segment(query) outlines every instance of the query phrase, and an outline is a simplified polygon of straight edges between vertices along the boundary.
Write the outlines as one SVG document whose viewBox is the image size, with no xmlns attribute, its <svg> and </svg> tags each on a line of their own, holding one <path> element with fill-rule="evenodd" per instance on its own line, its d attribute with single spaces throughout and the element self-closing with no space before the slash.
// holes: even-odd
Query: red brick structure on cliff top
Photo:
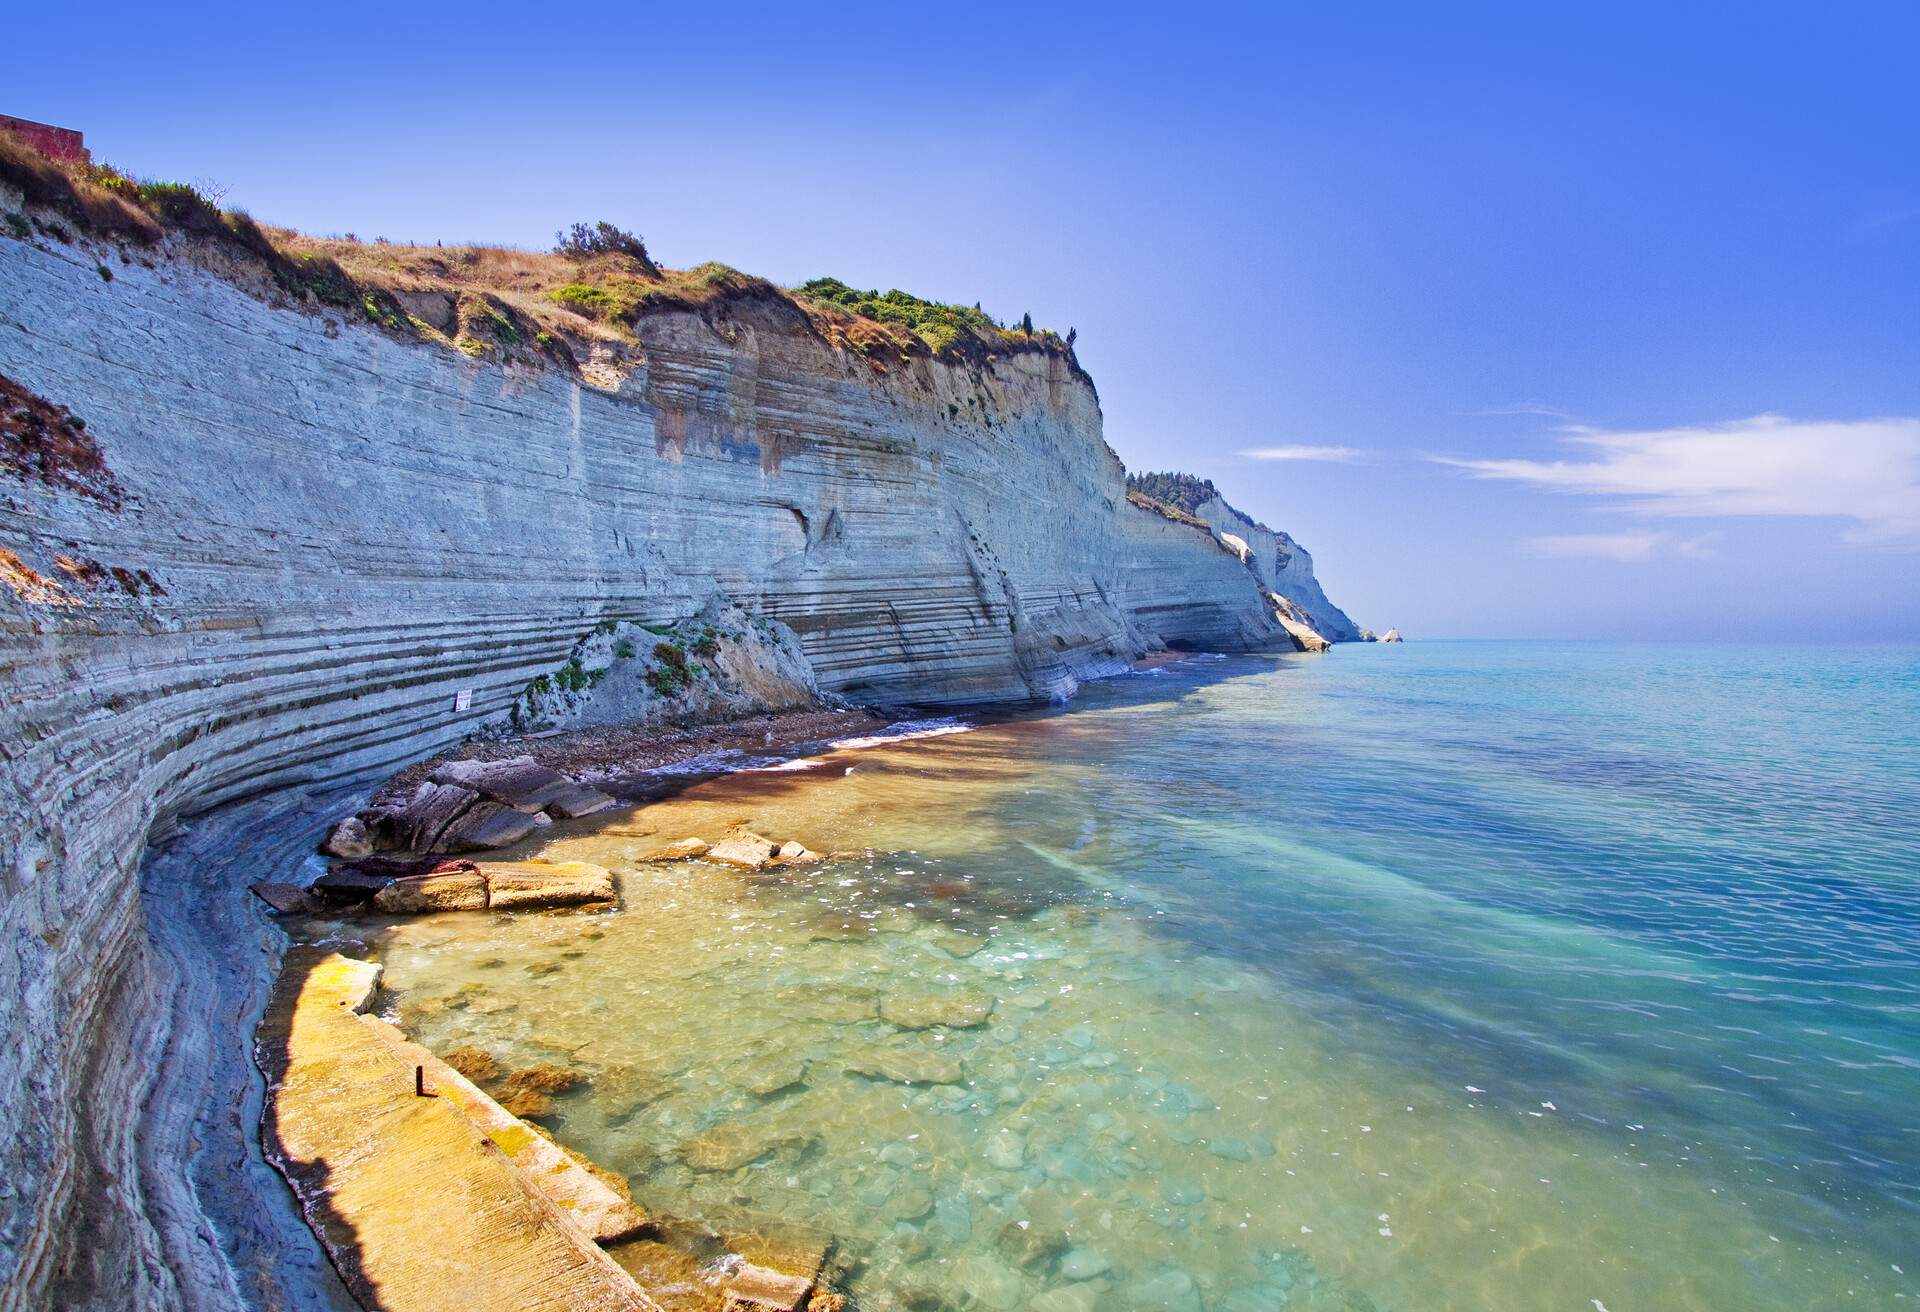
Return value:
<svg viewBox="0 0 1920 1312">
<path fill-rule="evenodd" d="M 38 151 L 52 159 L 85 163 L 90 161 L 90 154 L 85 146 L 83 134 L 77 131 L 0 114 L 0 131 L 10 132 Z"/>
</svg>

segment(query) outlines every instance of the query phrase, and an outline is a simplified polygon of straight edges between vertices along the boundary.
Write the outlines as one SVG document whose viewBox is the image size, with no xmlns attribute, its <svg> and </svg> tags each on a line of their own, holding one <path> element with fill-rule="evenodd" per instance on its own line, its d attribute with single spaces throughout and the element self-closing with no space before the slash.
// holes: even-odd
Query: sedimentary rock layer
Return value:
<svg viewBox="0 0 1920 1312">
<path fill-rule="evenodd" d="M 239 1307 L 325 1305 L 339 1290 L 279 1222 L 292 1212 L 264 1181 L 251 1131 L 254 1097 L 230 1049 L 259 1007 L 276 941 L 241 889 L 280 876 L 321 831 L 307 799 L 344 796 L 378 773 L 447 744 L 508 704 L 601 620 L 671 621 L 719 590 L 792 626 L 824 687 L 865 700 L 963 703 L 1051 695 L 1156 645 L 1245 649 L 1284 642 L 1254 578 L 1206 534 L 1129 506 L 1090 383 L 1060 357 L 1016 353 L 988 366 L 915 361 L 884 377 L 768 304 L 644 319 L 633 370 L 606 389 L 397 340 L 342 316 L 272 306 L 191 263 L 0 236 L 0 375 L 78 418 L 104 464 L 81 481 L 8 479 L 0 490 L 0 927 L 0 1307 Z M 164 860 L 141 867 L 149 846 L 216 811 Z"/>
<path fill-rule="evenodd" d="M 1267 591 L 1282 595 L 1304 614 L 1313 631 L 1331 642 L 1358 641 L 1362 637 L 1358 626 L 1328 598 L 1314 573 L 1311 555 L 1285 532 L 1274 530 L 1247 517 L 1216 495 L 1196 507 L 1193 513 L 1221 535 L 1230 535 L 1246 545 L 1245 563 Z"/>
</svg>

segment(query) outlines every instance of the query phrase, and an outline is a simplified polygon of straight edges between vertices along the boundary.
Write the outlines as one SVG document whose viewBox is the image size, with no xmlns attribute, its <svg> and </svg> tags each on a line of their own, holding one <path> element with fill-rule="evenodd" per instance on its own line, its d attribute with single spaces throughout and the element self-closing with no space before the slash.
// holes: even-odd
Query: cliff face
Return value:
<svg viewBox="0 0 1920 1312">
<path fill-rule="evenodd" d="M 244 1052 L 278 938 L 238 890 L 289 867 L 317 836 L 318 816 L 382 772 L 450 743 L 515 698 L 601 620 L 671 621 L 720 591 L 791 626 L 824 687 L 864 700 L 962 703 L 1053 696 L 1156 645 L 1242 650 L 1286 644 L 1248 570 L 1205 534 L 1129 505 L 1090 384 L 1057 357 L 1017 353 L 985 366 L 917 360 L 882 378 L 772 305 L 644 319 L 639 351 L 601 386 L 395 340 L 361 324 L 268 305 L 194 265 L 0 237 L 0 375 L 85 421 L 0 481 L 0 921 L 8 944 L 0 968 L 0 1306 L 324 1306 L 339 1293 L 258 1158 Z M 77 450 L 104 463 L 50 477 Z"/>
<path fill-rule="evenodd" d="M 1273 530 L 1241 513 L 1216 495 L 1195 506 L 1193 513 L 1219 533 L 1233 535 L 1247 544 L 1246 563 L 1266 590 L 1282 595 L 1304 613 L 1315 631 L 1332 642 L 1361 640 L 1360 628 L 1328 598 L 1314 574 L 1312 556 L 1285 532 Z"/>
</svg>

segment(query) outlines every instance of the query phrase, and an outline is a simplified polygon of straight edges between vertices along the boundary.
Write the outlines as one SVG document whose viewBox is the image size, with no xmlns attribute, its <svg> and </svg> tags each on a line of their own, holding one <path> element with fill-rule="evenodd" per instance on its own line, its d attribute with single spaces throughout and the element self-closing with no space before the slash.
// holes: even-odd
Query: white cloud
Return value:
<svg viewBox="0 0 1920 1312">
<path fill-rule="evenodd" d="M 1652 559 L 1655 547 L 1665 538 L 1662 533 L 1588 534 L 1536 537 L 1528 540 L 1528 545 L 1536 554 L 1555 557 L 1595 558 L 1626 562 L 1644 562 Z"/>
<path fill-rule="evenodd" d="M 1659 531 L 1639 531 L 1610 534 L 1579 534 L 1536 537 L 1527 540 L 1527 547 L 1537 555 L 1560 558 L 1593 558 L 1628 563 L 1645 563 L 1662 554 L 1670 553 L 1691 559 L 1710 559 L 1715 553 L 1707 537 L 1686 538 Z"/>
<path fill-rule="evenodd" d="M 1431 458 L 1482 478 L 1510 480 L 1564 492 L 1619 498 L 1620 509 L 1661 516 L 1830 516 L 1852 521 L 1854 538 L 1877 542 L 1920 541 L 1920 418 L 1898 417 L 1853 421 L 1796 421 L 1774 414 L 1719 425 L 1629 432 L 1563 428 L 1563 440 L 1583 458 L 1552 460 Z"/>
<path fill-rule="evenodd" d="M 1471 417 L 1509 417 L 1524 416 L 1568 419 L 1569 415 L 1565 411 L 1536 402 L 1524 401 L 1508 405 L 1464 412 Z"/>
<path fill-rule="evenodd" d="M 1317 445 L 1282 445 L 1241 450 L 1238 454 L 1247 458 L 1263 461 L 1302 461 L 1349 462 L 1359 459 L 1364 453 L 1359 449 L 1343 446 Z"/>
</svg>

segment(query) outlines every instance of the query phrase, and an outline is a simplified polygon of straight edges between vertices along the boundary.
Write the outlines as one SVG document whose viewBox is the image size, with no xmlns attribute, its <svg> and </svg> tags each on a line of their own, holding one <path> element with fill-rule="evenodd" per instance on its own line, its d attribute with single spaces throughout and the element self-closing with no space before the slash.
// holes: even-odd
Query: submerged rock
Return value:
<svg viewBox="0 0 1920 1312">
<path fill-rule="evenodd" d="M 504 1069 L 492 1055 L 476 1045 L 462 1045 L 446 1053 L 442 1059 L 457 1072 L 476 1083 L 485 1084 L 498 1080 L 504 1073 Z"/>
<path fill-rule="evenodd" d="M 555 1110 L 555 1095 L 566 1093 L 587 1082 L 585 1076 L 569 1068 L 549 1063 L 540 1063 L 515 1071 L 499 1082 L 499 1104 L 510 1113 L 521 1118 L 539 1118 L 552 1115 Z"/>
<path fill-rule="evenodd" d="M 1000 1248 L 1020 1269 L 1036 1272 L 1045 1271 L 1069 1249 L 1069 1240 L 1064 1232 L 1031 1222 L 1008 1221 L 996 1237 Z"/>
<path fill-rule="evenodd" d="M 651 862 L 668 862 L 698 858 L 704 856 L 710 849 L 710 844 L 698 838 L 690 837 L 676 841 L 649 855 L 646 859 Z"/>
<path fill-rule="evenodd" d="M 961 1083 L 965 1077 L 965 1068 L 959 1059 L 945 1054 L 898 1049 L 877 1049 L 851 1059 L 844 1068 L 851 1074 L 909 1085 L 944 1085 Z"/>
<path fill-rule="evenodd" d="M 1019 1135 L 1004 1130 L 995 1134 L 988 1140 L 983 1154 L 988 1163 L 997 1169 L 1009 1172 L 1019 1170 L 1025 1163 L 1026 1147 L 1025 1142 Z"/>
<path fill-rule="evenodd" d="M 1033 1298 L 1028 1305 L 1029 1312 L 1096 1312 L 1100 1305 L 1096 1293 L 1087 1286 L 1078 1284 L 1047 1291 Z"/>
<path fill-rule="evenodd" d="M 1104 1255 L 1093 1249 L 1081 1247 L 1071 1249 L 1061 1258 L 1059 1272 L 1065 1278 L 1076 1281 L 1090 1280 L 1103 1274 L 1110 1269 L 1111 1263 Z"/>
<path fill-rule="evenodd" d="M 551 1116 L 555 1109 L 554 1101 L 550 1095 L 531 1090 L 520 1090 L 500 1096 L 499 1105 L 511 1115 L 524 1119 L 537 1119 Z"/>
<path fill-rule="evenodd" d="M 813 1289 L 813 1281 L 808 1278 L 783 1274 L 770 1268 L 747 1263 L 742 1265 L 727 1287 L 727 1300 L 723 1312 L 797 1312 L 808 1305 Z"/>
<path fill-rule="evenodd" d="M 1128 1300 L 1134 1307 L 1162 1312 L 1200 1312 L 1201 1304 L 1198 1288 L 1193 1280 L 1186 1272 L 1176 1269 L 1167 1269 L 1152 1277 L 1132 1285 L 1128 1291 Z"/>
<path fill-rule="evenodd" d="M 785 1150 L 804 1148 L 813 1141 L 812 1136 L 800 1131 L 778 1129 L 736 1120 L 725 1122 L 682 1142 L 679 1149 L 681 1160 L 692 1170 L 704 1172 L 727 1172 L 739 1169 L 761 1158 Z"/>
<path fill-rule="evenodd" d="M 806 1058 L 772 1054 L 752 1059 L 730 1072 L 734 1084 L 757 1096 L 768 1097 L 806 1082 L 809 1064 Z"/>
<path fill-rule="evenodd" d="M 965 990 L 957 993 L 889 997 L 882 1001 L 879 1011 L 882 1019 L 902 1029 L 917 1030 L 939 1027 L 970 1028 L 986 1024 L 995 1006 L 995 997 Z"/>
<path fill-rule="evenodd" d="M 973 956 L 987 945 L 988 939 L 984 936 L 957 930 L 944 929 L 933 938 L 934 945 L 951 957 L 963 959 Z"/>
<path fill-rule="evenodd" d="M 972 1307 L 991 1309 L 995 1312 L 1008 1312 L 1023 1305 L 1025 1288 L 1019 1275 L 987 1252 L 966 1253 L 952 1264 L 951 1281 L 969 1300 Z"/>
<path fill-rule="evenodd" d="M 503 1087 L 511 1092 L 524 1090 L 550 1094 L 565 1093 L 587 1082 L 586 1076 L 576 1070 L 553 1063 L 537 1063 L 514 1072 L 505 1079 Z"/>
<path fill-rule="evenodd" d="M 782 990 L 777 999 L 790 1011 L 817 1020 L 838 1024 L 856 1023 L 873 1019 L 876 1013 L 878 995 L 874 990 L 845 985 L 826 984 Z"/>
</svg>

